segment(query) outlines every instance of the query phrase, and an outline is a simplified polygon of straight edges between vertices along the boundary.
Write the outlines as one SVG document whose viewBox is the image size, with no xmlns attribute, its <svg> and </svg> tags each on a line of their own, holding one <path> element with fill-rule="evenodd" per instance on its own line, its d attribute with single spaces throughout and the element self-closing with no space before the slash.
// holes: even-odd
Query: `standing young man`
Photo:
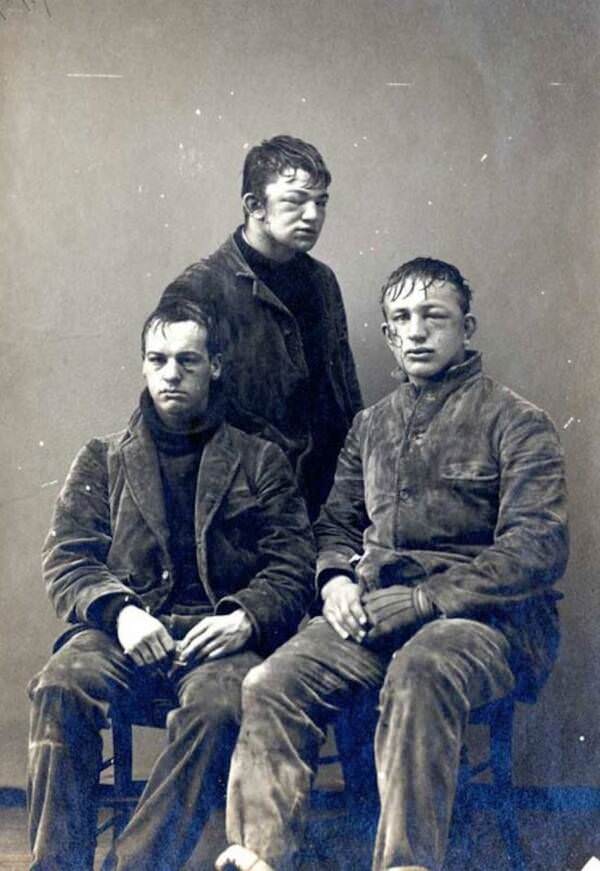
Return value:
<svg viewBox="0 0 600 871">
<path fill-rule="evenodd" d="M 101 729 L 111 702 L 144 707 L 155 695 L 173 697 L 173 709 L 167 718 L 167 748 L 159 755 L 139 804 L 106 863 L 120 871 L 177 871 L 190 856 L 210 811 L 222 795 L 229 759 L 240 721 L 240 685 L 245 674 L 294 632 L 314 595 L 314 546 L 306 511 L 287 460 L 277 446 L 225 424 L 220 396 L 222 336 L 216 309 L 209 303 L 179 299 L 160 305 L 147 320 L 142 331 L 143 372 L 147 387 L 126 429 L 91 441 L 78 454 L 59 496 L 43 553 L 43 575 L 58 616 L 72 625 L 55 644 L 55 653 L 28 687 L 32 703 L 28 790 L 33 871 L 93 871 L 96 819 L 96 788 L 101 762 Z"/>
<path fill-rule="evenodd" d="M 207 286 L 219 289 L 231 333 L 227 363 L 227 417 L 234 425 L 274 441 L 285 451 L 293 466 L 313 518 L 331 488 L 337 456 L 355 413 L 361 408 L 361 397 L 348 337 L 345 310 L 336 277 L 329 267 L 308 255 L 319 239 L 325 219 L 331 175 L 318 151 L 310 143 L 281 134 L 249 150 L 243 168 L 242 199 L 245 223 L 210 257 L 189 267 L 165 292 L 164 299 L 181 294 L 194 298 Z"/>
<path fill-rule="evenodd" d="M 334 485 L 315 528 L 319 553 L 316 571 L 324 611 L 264 663 L 249 672 L 242 689 L 243 720 L 228 787 L 227 826 L 231 846 L 217 861 L 217 869 L 286 869 L 300 847 L 303 813 L 327 725 L 363 691 L 380 691 L 375 754 L 381 809 L 373 860 L 373 871 L 438 871 L 443 863 L 456 786 L 461 746 L 470 710 L 515 691 L 520 698 L 532 698 L 546 679 L 556 653 L 558 632 L 554 585 L 565 569 L 568 548 L 562 452 L 554 428 L 544 412 L 483 374 L 480 354 L 466 348 L 475 328 L 470 288 L 455 266 L 421 257 L 396 269 L 382 289 L 383 333 L 406 381 L 396 391 L 357 416 L 339 458 Z"/>
</svg>

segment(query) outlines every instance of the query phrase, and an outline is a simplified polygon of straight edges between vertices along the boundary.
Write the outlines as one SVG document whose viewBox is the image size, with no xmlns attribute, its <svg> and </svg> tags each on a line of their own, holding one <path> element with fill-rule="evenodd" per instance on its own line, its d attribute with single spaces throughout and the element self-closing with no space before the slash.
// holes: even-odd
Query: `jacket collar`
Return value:
<svg viewBox="0 0 600 871">
<path fill-rule="evenodd" d="M 262 301 L 276 308 L 290 317 L 292 315 L 287 308 L 269 288 L 261 281 L 245 259 L 232 233 L 218 250 L 216 255 L 221 255 L 229 267 L 238 276 L 246 278 L 252 281 L 253 285 L 253 295 Z"/>
<path fill-rule="evenodd" d="M 480 351 L 468 350 L 464 362 L 451 366 L 446 370 L 437 378 L 429 382 L 422 389 L 427 391 L 437 389 L 440 385 L 457 384 L 462 383 L 472 376 L 481 372 L 482 368 L 482 355 Z M 403 385 L 410 385 L 408 377 L 402 368 L 398 367 L 393 373 L 393 377 Z M 412 388 L 417 392 L 417 388 Z"/>
<path fill-rule="evenodd" d="M 469 350 L 463 362 L 449 368 L 438 378 L 429 382 L 420 389 L 411 384 L 405 372 L 399 368 L 394 373 L 394 377 L 402 382 L 399 388 L 401 394 L 415 399 L 419 396 L 425 396 L 442 401 L 455 390 L 467 381 L 481 373 L 482 369 L 482 357 L 481 352 Z"/>
<path fill-rule="evenodd" d="M 225 495 L 229 490 L 240 463 L 241 458 L 239 449 L 233 442 L 231 429 L 226 423 L 222 423 L 205 446 L 200 463 L 197 483 L 195 512 L 196 524 L 196 529 L 206 531 Z"/>
<path fill-rule="evenodd" d="M 138 407 L 130 419 L 128 430 L 121 447 L 125 475 L 131 495 L 142 516 L 165 550 L 168 551 L 168 529 L 166 521 L 162 483 L 157 450 L 149 429 Z"/>
<path fill-rule="evenodd" d="M 163 489 L 157 450 L 149 429 L 138 407 L 133 414 L 121 449 L 126 477 L 133 500 L 144 519 L 163 547 L 168 552 L 168 528 L 165 514 Z M 222 422 L 204 447 L 198 474 L 195 513 L 197 530 L 204 532 L 209 525 L 231 484 L 240 462 L 240 452 L 233 442 L 230 426 Z"/>
</svg>

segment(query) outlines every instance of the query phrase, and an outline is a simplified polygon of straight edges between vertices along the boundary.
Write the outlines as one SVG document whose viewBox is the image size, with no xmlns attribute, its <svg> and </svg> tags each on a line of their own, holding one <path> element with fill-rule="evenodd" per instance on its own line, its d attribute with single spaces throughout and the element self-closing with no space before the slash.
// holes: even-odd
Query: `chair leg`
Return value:
<svg viewBox="0 0 600 871">
<path fill-rule="evenodd" d="M 133 777 L 132 773 L 133 757 L 132 724 L 125 718 L 121 718 L 113 712 L 112 725 L 114 768 L 114 794 L 115 800 L 114 807 L 113 842 L 121 833 L 129 821 L 130 812 L 125 799 L 131 796 L 133 791 Z"/>
<path fill-rule="evenodd" d="M 517 808 L 512 780 L 513 761 L 512 756 L 512 747 L 514 703 L 507 701 L 499 707 L 490 725 L 490 764 L 497 794 L 496 811 L 497 821 L 501 836 L 511 861 L 513 871 L 526 871 L 526 863 L 519 836 Z"/>
</svg>

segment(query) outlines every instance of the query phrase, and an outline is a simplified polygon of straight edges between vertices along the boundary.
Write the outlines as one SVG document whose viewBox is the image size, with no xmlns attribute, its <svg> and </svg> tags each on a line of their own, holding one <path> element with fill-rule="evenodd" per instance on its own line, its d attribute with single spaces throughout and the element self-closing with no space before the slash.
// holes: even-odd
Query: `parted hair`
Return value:
<svg viewBox="0 0 600 871">
<path fill-rule="evenodd" d="M 201 299 L 190 298 L 191 293 L 198 290 L 190 282 L 184 279 L 179 279 L 168 286 L 165 292 L 167 298 L 162 300 L 154 310 L 147 317 L 142 328 L 141 337 L 141 350 L 144 357 L 146 339 L 149 329 L 157 325 L 166 325 L 186 321 L 191 321 L 205 328 L 207 333 L 206 347 L 210 357 L 224 352 L 227 342 L 227 335 L 217 294 L 205 291 Z"/>
<path fill-rule="evenodd" d="M 392 272 L 382 286 L 380 296 L 380 304 L 385 315 L 384 303 L 386 299 L 394 300 L 401 296 L 409 295 L 418 280 L 423 283 L 425 290 L 436 282 L 446 282 L 452 285 L 458 295 L 460 307 L 465 315 L 470 311 L 473 292 L 467 281 L 456 267 L 444 261 L 426 257 L 420 257 L 406 262 Z"/>
<path fill-rule="evenodd" d="M 259 200 L 263 200 L 266 186 L 280 174 L 288 170 L 302 169 L 308 173 L 312 185 L 327 188 L 331 181 L 331 175 L 319 151 L 311 144 L 301 139 L 285 135 L 277 135 L 251 148 L 246 156 L 243 167 L 242 196 L 248 193 L 254 194 Z"/>
</svg>

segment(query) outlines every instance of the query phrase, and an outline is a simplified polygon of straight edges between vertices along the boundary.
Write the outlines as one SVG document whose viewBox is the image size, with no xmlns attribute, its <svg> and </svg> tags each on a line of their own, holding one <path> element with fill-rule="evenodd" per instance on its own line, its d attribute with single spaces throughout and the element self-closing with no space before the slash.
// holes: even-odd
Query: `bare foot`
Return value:
<svg viewBox="0 0 600 871">
<path fill-rule="evenodd" d="M 273 867 L 258 857 L 253 851 L 240 845 L 231 845 L 218 857 L 215 863 L 215 867 L 216 871 L 275 871 Z"/>
</svg>

